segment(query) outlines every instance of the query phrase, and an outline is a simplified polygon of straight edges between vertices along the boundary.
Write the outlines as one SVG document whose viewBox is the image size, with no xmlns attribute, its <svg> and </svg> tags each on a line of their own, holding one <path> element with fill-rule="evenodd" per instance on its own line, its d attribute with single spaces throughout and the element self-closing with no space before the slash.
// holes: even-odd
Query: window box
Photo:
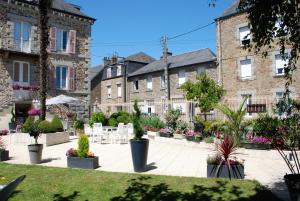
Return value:
<svg viewBox="0 0 300 201">
<path fill-rule="evenodd" d="M 67 167 L 72 168 L 76 168 L 91 169 L 95 169 L 99 167 L 99 160 L 98 156 L 94 157 L 87 158 L 79 157 L 69 157 L 71 156 L 67 157 Z"/>
<path fill-rule="evenodd" d="M 245 176 L 244 171 L 244 165 L 240 164 L 236 164 L 238 165 L 231 165 L 230 174 L 231 178 L 240 179 L 244 179 Z M 212 164 L 207 164 L 207 177 L 210 178 L 214 178 L 215 176 L 216 168 L 218 167 L 217 163 L 216 165 Z M 225 178 L 229 179 L 228 166 L 226 165 L 221 165 L 220 168 L 221 168 L 220 173 L 218 177 L 219 178 Z"/>
<path fill-rule="evenodd" d="M 0 162 L 3 161 L 9 160 L 9 151 L 7 150 L 0 150 Z"/>
<path fill-rule="evenodd" d="M 242 148 L 249 149 L 264 150 L 270 150 L 272 148 L 271 143 L 264 144 L 260 144 L 247 142 L 242 142 L 241 145 Z"/>
</svg>

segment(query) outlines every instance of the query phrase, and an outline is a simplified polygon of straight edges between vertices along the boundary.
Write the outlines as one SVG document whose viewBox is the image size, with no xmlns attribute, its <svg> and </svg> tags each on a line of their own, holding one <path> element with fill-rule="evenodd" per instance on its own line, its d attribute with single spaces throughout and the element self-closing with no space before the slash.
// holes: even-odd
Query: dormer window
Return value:
<svg viewBox="0 0 300 201">
<path fill-rule="evenodd" d="M 121 65 L 118 65 L 117 68 L 117 76 L 120 76 L 122 72 L 120 71 L 122 70 Z"/>
<path fill-rule="evenodd" d="M 108 67 L 107 70 L 107 78 L 111 78 L 111 67 Z"/>
<path fill-rule="evenodd" d="M 250 44 L 250 28 L 247 26 L 243 26 L 245 27 L 240 27 L 239 29 L 239 33 L 240 43 L 241 45 L 245 45 Z"/>
</svg>

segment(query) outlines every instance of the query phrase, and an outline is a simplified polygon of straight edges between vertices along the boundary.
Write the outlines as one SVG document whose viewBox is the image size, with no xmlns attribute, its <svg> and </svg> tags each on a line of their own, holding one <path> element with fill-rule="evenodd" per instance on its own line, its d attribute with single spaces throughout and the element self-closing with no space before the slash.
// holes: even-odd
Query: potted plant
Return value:
<svg viewBox="0 0 300 201">
<path fill-rule="evenodd" d="M 267 137 L 259 136 L 251 136 L 251 134 L 247 134 L 246 136 L 246 140 L 241 143 L 241 147 L 248 149 L 268 150 L 271 149 L 271 143 L 272 139 Z"/>
<path fill-rule="evenodd" d="M 3 161 L 9 160 L 9 151 L 5 149 L 7 148 L 6 147 L 3 141 L 1 135 L 0 137 L 0 162 Z"/>
<path fill-rule="evenodd" d="M 169 138 L 173 136 L 171 130 L 167 128 L 161 128 L 159 131 L 159 136 L 162 137 L 168 137 Z"/>
<path fill-rule="evenodd" d="M 235 152 L 237 148 L 236 144 L 235 144 L 232 136 L 228 135 L 224 135 L 224 138 L 222 142 L 217 147 L 217 152 L 214 156 L 210 157 L 208 157 L 207 162 L 207 177 L 212 177 L 227 178 L 232 179 L 230 178 L 243 179 L 244 177 L 244 167 L 243 163 L 238 161 L 234 156 Z"/>
<path fill-rule="evenodd" d="M 173 134 L 173 137 L 176 139 L 183 139 L 185 138 L 185 134 L 184 133 L 187 127 L 187 125 L 184 121 L 180 120 L 177 123 L 176 128 Z"/>
<path fill-rule="evenodd" d="M 134 138 L 130 140 L 131 151 L 133 163 L 134 171 L 136 172 L 140 172 L 145 171 L 146 166 L 147 162 L 149 143 L 149 140 L 144 138 L 143 137 L 144 132 L 140 122 L 141 120 L 141 112 L 138 106 L 137 101 L 136 99 L 134 103 L 133 121 L 134 134 Z"/>
<path fill-rule="evenodd" d="M 95 169 L 99 167 L 99 160 L 98 156 L 95 156 L 94 153 L 90 152 L 89 149 L 89 140 L 86 134 L 80 134 L 79 140 L 78 143 L 78 148 L 77 150 L 72 148 L 68 150 L 66 154 L 67 158 L 67 166 L 71 168 L 78 168 L 91 169 Z"/>
<path fill-rule="evenodd" d="M 32 144 L 28 145 L 29 155 L 31 164 L 37 164 L 41 163 L 42 156 L 43 144 L 38 144 L 38 138 L 40 135 L 39 125 L 40 121 L 39 120 L 35 121 L 33 116 L 29 116 L 26 120 L 23 126 L 22 131 L 23 132 L 29 133 L 30 137 L 33 137 L 35 140 L 35 144 Z"/>
<path fill-rule="evenodd" d="M 189 129 L 186 129 L 184 132 L 185 137 L 187 141 L 201 142 L 199 141 L 201 141 L 201 137 L 200 133 L 195 132 Z"/>
<path fill-rule="evenodd" d="M 14 110 L 14 108 L 12 108 L 11 111 L 11 119 L 9 125 L 9 130 L 14 131 L 16 128 L 16 116 Z"/>
<path fill-rule="evenodd" d="M 84 128 L 84 122 L 82 120 L 78 119 L 74 121 L 74 128 L 76 129 L 76 133 L 78 133 L 83 132 Z"/>
<path fill-rule="evenodd" d="M 283 146 L 276 146 L 278 151 L 284 160 L 290 171 L 290 174 L 287 174 L 283 177 L 289 191 L 291 201 L 300 201 L 300 157 L 299 153 L 300 143 L 300 102 L 294 100 L 289 97 L 289 91 L 284 98 L 278 102 L 277 107 L 277 111 L 280 117 L 285 116 L 282 120 L 282 124 L 278 130 L 278 136 L 276 137 L 277 141 L 279 139 L 284 143 Z M 284 148 L 289 151 L 284 151 L 283 148 Z"/>
</svg>

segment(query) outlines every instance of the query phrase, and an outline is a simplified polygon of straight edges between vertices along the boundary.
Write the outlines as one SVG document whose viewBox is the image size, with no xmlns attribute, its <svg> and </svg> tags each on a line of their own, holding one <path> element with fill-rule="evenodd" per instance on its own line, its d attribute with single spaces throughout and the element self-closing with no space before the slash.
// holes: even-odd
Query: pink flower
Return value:
<svg viewBox="0 0 300 201">
<path fill-rule="evenodd" d="M 260 137 L 254 137 L 251 141 L 251 143 L 258 144 L 267 144 L 271 142 L 271 139 L 266 137 L 262 137 L 258 136 Z"/>
<path fill-rule="evenodd" d="M 40 115 L 40 109 L 34 108 L 33 108 L 29 110 L 28 113 L 29 116 L 36 116 Z"/>
</svg>

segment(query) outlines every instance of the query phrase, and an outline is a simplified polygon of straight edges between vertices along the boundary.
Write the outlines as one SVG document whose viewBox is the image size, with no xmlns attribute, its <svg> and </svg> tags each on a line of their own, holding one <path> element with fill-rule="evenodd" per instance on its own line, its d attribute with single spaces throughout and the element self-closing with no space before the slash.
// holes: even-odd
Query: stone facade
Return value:
<svg viewBox="0 0 300 201">
<path fill-rule="evenodd" d="M 268 51 L 268 55 L 265 59 L 261 54 L 254 54 L 254 51 L 249 51 L 243 48 L 243 46 L 240 41 L 240 28 L 248 25 L 247 22 L 246 14 L 242 13 L 229 16 L 217 19 L 217 44 L 219 64 L 218 68 L 219 76 L 219 80 L 224 86 L 225 91 L 226 89 L 225 99 L 240 99 L 242 95 L 251 95 L 251 99 L 252 103 L 258 102 L 266 103 L 271 112 L 272 105 L 276 100 L 277 96 L 284 92 L 285 84 L 286 81 L 284 77 L 284 72 L 280 75 L 276 74 L 275 59 L 275 55 L 279 55 L 279 47 L 272 50 Z M 246 59 L 251 60 L 251 76 L 244 79 L 241 76 L 241 61 L 245 60 Z M 300 86 L 297 80 L 300 76 L 300 72 L 295 70 L 294 77 L 295 82 L 294 82 L 291 88 L 294 97 L 299 97 L 299 92 Z M 299 67 L 299 61 L 298 63 L 298 69 Z"/>
<path fill-rule="evenodd" d="M 19 89 L 12 89 L 16 84 L 26 86 L 39 86 L 39 46 L 38 9 L 36 4 L 30 2 L 14 0 L 10 1 L 1 1 L 0 2 L 1 15 L 6 15 L 0 18 L 0 29 L 2 30 L 0 38 L 0 61 L 1 83 L 5 83 L 5 87 L 0 88 L 0 104 L 4 106 L 16 104 L 26 104 L 30 108 L 33 99 L 38 99 L 38 92 L 29 92 L 34 94 L 25 97 L 20 94 Z M 91 31 L 91 27 L 95 20 L 84 15 L 81 16 L 64 10 L 53 9 L 50 13 L 49 20 L 50 31 L 55 29 L 55 37 L 61 36 L 62 51 L 59 51 L 59 45 L 60 41 L 58 38 L 52 39 L 55 43 L 55 50 L 49 46 L 49 61 L 50 65 L 48 75 L 48 88 L 49 86 L 48 97 L 64 94 L 81 99 L 83 102 L 79 105 L 72 105 L 71 108 L 77 113 L 79 118 L 88 118 L 89 113 L 90 93 L 90 85 L 87 70 L 90 65 L 91 60 L 90 55 Z M 56 86 L 58 73 L 61 77 L 59 82 L 61 86 Z M 20 77 L 16 78 L 15 68 L 19 70 Z M 67 70 L 58 72 L 57 68 L 63 68 Z M 18 34 L 22 36 L 18 40 L 14 39 Z M 50 32 L 50 41 L 52 36 Z"/>
</svg>

